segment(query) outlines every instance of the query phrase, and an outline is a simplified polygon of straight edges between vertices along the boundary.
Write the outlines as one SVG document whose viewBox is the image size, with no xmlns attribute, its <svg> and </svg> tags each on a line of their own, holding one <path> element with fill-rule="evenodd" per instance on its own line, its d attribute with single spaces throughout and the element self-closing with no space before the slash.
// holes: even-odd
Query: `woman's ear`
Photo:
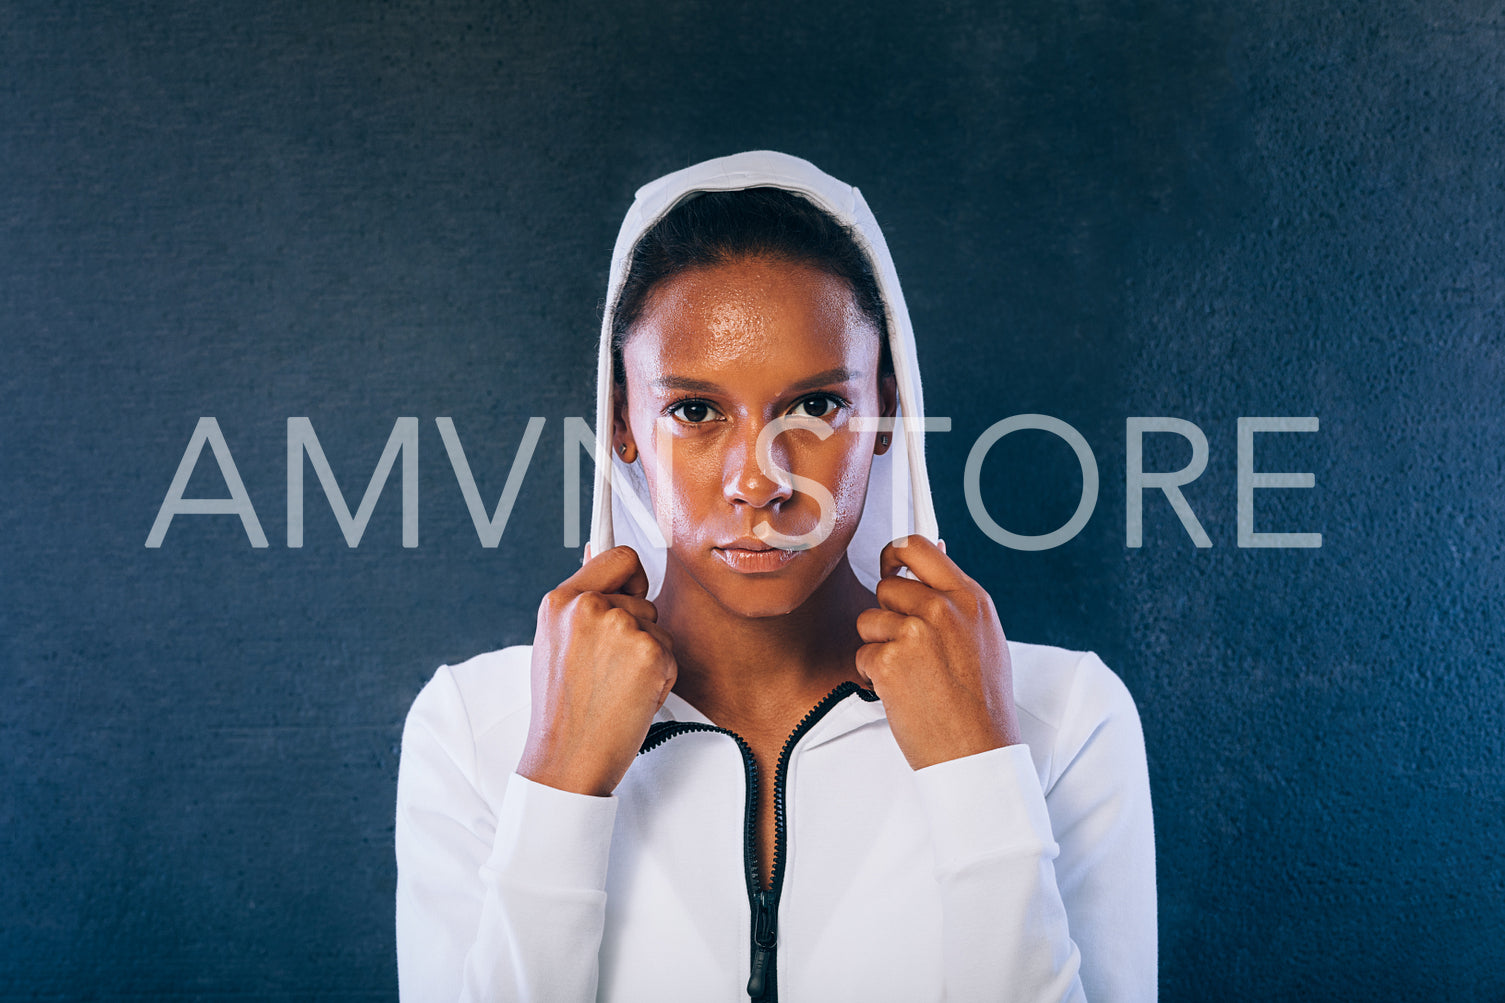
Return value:
<svg viewBox="0 0 1505 1003">
<path fill-rule="evenodd" d="M 892 374 L 880 376 L 879 384 L 880 410 L 880 416 L 886 418 L 895 418 L 897 411 L 896 377 Z M 874 451 L 875 455 L 883 455 L 888 451 L 893 439 L 893 433 L 885 431 L 879 433 L 876 440 Z"/>
<path fill-rule="evenodd" d="M 636 462 L 638 452 L 626 416 L 626 408 L 620 388 L 615 395 L 612 448 L 623 461 L 629 464 Z"/>
</svg>

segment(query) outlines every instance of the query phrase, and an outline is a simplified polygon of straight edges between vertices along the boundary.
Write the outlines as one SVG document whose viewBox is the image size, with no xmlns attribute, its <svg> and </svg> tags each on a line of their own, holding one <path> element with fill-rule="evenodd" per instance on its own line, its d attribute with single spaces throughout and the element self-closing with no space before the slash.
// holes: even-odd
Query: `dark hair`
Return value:
<svg viewBox="0 0 1505 1003">
<path fill-rule="evenodd" d="M 849 228 L 799 194 L 778 188 L 757 187 L 738 190 L 697 193 L 677 204 L 640 238 L 634 249 L 626 277 L 616 299 L 611 330 L 614 375 L 619 384 L 623 379 L 622 351 L 633 326 L 640 319 L 653 289 L 661 282 L 687 269 L 719 265 L 750 257 L 763 257 L 815 267 L 848 282 L 856 306 L 872 323 L 880 338 L 879 376 L 893 374 L 884 304 L 869 260 Z"/>
</svg>

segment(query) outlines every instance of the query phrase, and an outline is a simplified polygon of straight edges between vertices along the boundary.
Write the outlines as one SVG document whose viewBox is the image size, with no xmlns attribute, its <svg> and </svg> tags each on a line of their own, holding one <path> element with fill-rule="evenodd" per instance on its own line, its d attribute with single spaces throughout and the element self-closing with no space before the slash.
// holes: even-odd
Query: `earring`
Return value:
<svg viewBox="0 0 1505 1003">
<path fill-rule="evenodd" d="M 623 442 L 618 445 L 619 453 L 623 461 L 630 464 L 636 461 L 637 455 L 635 447 L 631 447 L 629 443 Z"/>
<path fill-rule="evenodd" d="M 880 441 L 882 446 L 886 447 L 889 445 L 890 439 L 889 435 L 887 433 L 883 433 L 880 437 Z"/>
</svg>

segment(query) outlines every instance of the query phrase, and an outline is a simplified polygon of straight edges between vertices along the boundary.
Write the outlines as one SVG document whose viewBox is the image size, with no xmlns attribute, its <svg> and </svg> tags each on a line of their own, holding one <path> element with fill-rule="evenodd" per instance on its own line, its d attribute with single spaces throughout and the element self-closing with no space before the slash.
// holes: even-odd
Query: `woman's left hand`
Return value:
<svg viewBox="0 0 1505 1003">
<path fill-rule="evenodd" d="M 1019 742 L 1008 645 L 989 593 L 960 570 L 935 543 L 913 534 L 902 549 L 892 542 L 881 553 L 881 579 L 875 592 L 880 606 L 861 612 L 856 624 L 864 645 L 857 651 L 856 668 L 883 702 L 892 731 L 911 768 L 917 769 Z M 908 567 L 918 580 L 898 576 L 901 567 Z"/>
</svg>

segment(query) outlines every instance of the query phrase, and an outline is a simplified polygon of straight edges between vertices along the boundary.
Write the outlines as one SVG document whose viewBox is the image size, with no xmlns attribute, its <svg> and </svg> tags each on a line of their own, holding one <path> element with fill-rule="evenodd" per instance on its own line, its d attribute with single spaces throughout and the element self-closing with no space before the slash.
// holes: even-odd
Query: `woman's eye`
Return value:
<svg viewBox="0 0 1505 1003">
<path fill-rule="evenodd" d="M 709 405 L 701 401 L 686 401 L 676 405 L 671 412 L 683 421 L 694 424 L 703 423 L 711 416 L 712 412 Z"/>
<path fill-rule="evenodd" d="M 828 416 L 837 406 L 837 402 L 829 396 L 820 395 L 807 398 L 796 405 L 795 413 L 801 416 L 813 417 L 817 418 Z"/>
</svg>

